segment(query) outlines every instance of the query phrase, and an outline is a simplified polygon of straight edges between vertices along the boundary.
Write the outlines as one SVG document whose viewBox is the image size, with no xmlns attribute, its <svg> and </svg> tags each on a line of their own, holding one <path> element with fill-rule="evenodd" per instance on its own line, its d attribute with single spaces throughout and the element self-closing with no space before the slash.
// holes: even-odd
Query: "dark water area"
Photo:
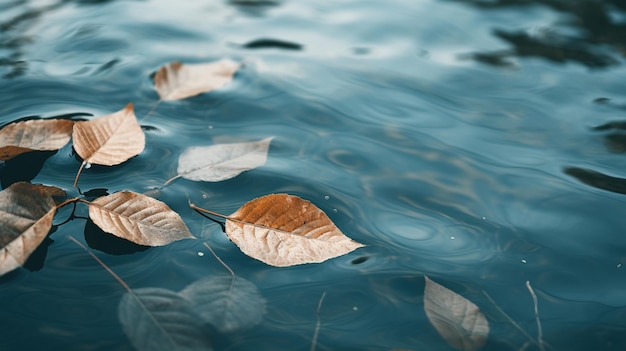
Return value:
<svg viewBox="0 0 626 351">
<path fill-rule="evenodd" d="M 132 101 L 146 136 L 146 150 L 118 167 L 92 166 L 81 174 L 80 189 L 98 195 L 127 189 L 144 194 L 176 174 L 178 155 L 188 146 L 261 140 L 273 136 L 266 164 L 227 181 L 212 183 L 179 179 L 161 190 L 157 197 L 179 213 L 194 235 L 203 240 L 187 240 L 147 249 L 112 240 L 87 221 L 87 206 L 63 207 L 55 217 L 53 233 L 24 266 L 0 278 L 0 350 L 134 350 L 118 319 L 117 308 L 125 289 L 68 236 L 85 243 L 132 288 L 157 287 L 178 290 L 201 278 L 229 272 L 201 244 L 204 239 L 237 275 L 253 283 L 268 303 L 262 322 L 251 328 L 227 334 L 206 329 L 214 350 L 310 350 L 319 319 L 315 350 L 453 350 L 430 323 L 424 312 L 424 275 L 475 303 L 486 316 L 491 330 L 483 350 L 626 350 L 626 87 L 626 7 L 622 1 L 425 0 L 359 1 L 189 1 L 5 0 L 0 5 L 0 124 L 33 117 L 85 120 L 113 113 Z M 224 235 L 221 226 L 188 208 L 188 200 L 219 213 L 230 214 L 251 199 L 271 193 L 289 193 L 312 201 L 349 237 L 368 246 L 323 263 L 276 269 L 246 256 Z M 180 101 L 162 102 L 143 120 L 158 100 L 151 77 L 160 66 L 175 59 L 187 63 L 211 62 L 226 57 L 244 64 L 231 83 L 221 89 Z M 0 171 L 2 189 L 19 180 L 57 186 L 75 194 L 72 184 L 80 163 L 70 144 L 55 152 L 28 154 L 2 164 Z M 528 282 L 537 296 L 537 315 Z"/>
</svg>

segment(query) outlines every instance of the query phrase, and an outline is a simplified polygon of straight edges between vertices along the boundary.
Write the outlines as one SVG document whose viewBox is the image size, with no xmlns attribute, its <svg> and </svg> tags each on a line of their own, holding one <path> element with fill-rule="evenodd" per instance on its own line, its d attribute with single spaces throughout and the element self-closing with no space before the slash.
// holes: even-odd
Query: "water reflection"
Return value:
<svg viewBox="0 0 626 351">
<path fill-rule="evenodd" d="M 550 27 L 536 31 L 528 30 L 514 30 L 499 28 L 493 28 L 493 34 L 511 45 L 511 49 L 505 50 L 472 53 L 466 56 L 476 61 L 495 66 L 506 67 L 515 66 L 510 57 L 540 57 L 556 63 L 574 62 L 592 68 L 605 68 L 617 65 L 621 62 L 615 56 L 624 56 L 626 52 L 626 23 L 621 19 L 625 15 L 626 5 L 622 0 L 612 0 L 600 2 L 588 0 L 581 1 L 537 0 L 497 0 L 493 1 L 477 0 L 463 0 L 464 5 L 468 3 L 484 9 L 517 8 L 545 5 L 557 11 L 566 16 L 567 20 L 561 20 Z M 605 46 L 613 49 L 606 53 Z"/>
</svg>

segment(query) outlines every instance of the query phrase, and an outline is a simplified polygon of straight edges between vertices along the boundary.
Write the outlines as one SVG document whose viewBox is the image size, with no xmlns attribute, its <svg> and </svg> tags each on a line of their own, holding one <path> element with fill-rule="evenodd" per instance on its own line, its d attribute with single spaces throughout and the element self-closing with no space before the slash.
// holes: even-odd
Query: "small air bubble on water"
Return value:
<svg viewBox="0 0 626 351">
<path fill-rule="evenodd" d="M 333 208 L 333 212 L 336 213 L 339 211 L 335 208 L 334 210 Z"/>
<path fill-rule="evenodd" d="M 620 263 L 618 263 L 617 266 L 617 268 L 621 268 L 622 264 Z"/>
<path fill-rule="evenodd" d="M 455 240 L 455 237 L 453 236 L 450 237 L 451 240 Z"/>
<path fill-rule="evenodd" d="M 327 195 L 323 198 L 326 200 L 329 200 L 330 197 Z"/>
<path fill-rule="evenodd" d="M 213 129 L 213 126 L 211 125 L 208 126 L 209 129 Z"/>
<path fill-rule="evenodd" d="M 486 220 L 486 217 L 482 217 L 482 220 Z"/>
<path fill-rule="evenodd" d="M 358 309 L 358 307 L 356 306 L 354 306 L 352 307 L 353 311 L 357 311 Z"/>
<path fill-rule="evenodd" d="M 205 255 L 204 254 L 203 252 L 198 252 L 197 255 L 201 257 Z"/>
<path fill-rule="evenodd" d="M 206 193 L 205 195 L 204 193 L 202 196 L 203 199 L 206 199 L 207 197 Z"/>
<path fill-rule="evenodd" d="M 521 262 L 525 264 L 528 262 L 524 259 L 522 259 Z"/>
<path fill-rule="evenodd" d="M 89 169 L 91 166 L 91 164 L 87 162 L 86 161 L 84 168 L 85 169 Z"/>
</svg>

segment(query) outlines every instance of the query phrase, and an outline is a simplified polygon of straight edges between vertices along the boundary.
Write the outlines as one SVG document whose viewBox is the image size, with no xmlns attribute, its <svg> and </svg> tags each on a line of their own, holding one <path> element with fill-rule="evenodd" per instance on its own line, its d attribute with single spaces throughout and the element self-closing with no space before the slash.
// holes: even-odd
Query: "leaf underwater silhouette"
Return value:
<svg viewBox="0 0 626 351">
<path fill-rule="evenodd" d="M 484 315 L 476 305 L 467 299 L 424 276 L 426 283 L 424 293 L 424 309 L 428 319 L 438 332 L 450 346 L 463 351 L 472 351 L 480 349 L 486 342 L 489 332 L 489 325 Z"/>
</svg>

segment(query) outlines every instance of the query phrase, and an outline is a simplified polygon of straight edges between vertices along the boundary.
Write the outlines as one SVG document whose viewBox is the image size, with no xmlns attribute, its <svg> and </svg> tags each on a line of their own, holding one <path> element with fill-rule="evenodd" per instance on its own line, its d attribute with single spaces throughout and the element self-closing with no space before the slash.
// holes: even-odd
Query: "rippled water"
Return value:
<svg viewBox="0 0 626 351">
<path fill-rule="evenodd" d="M 175 174 L 178 154 L 187 146 L 259 140 L 274 135 L 266 165 L 224 182 L 208 183 L 178 180 L 162 190 L 159 198 L 180 214 L 195 235 L 205 239 L 239 276 L 252 281 L 268 301 L 264 322 L 252 329 L 230 334 L 210 333 L 215 350 L 309 350 L 319 316 L 320 326 L 316 350 L 451 350 L 428 321 L 423 310 L 424 274 L 476 303 L 489 319 L 491 330 L 485 350 L 626 350 L 626 250 L 624 206 L 626 202 L 625 52 L 626 10 L 620 1 L 443 1 L 180 1 L 17 0 L 0 3 L 0 123 L 33 116 L 87 119 L 112 113 L 132 101 L 141 120 L 158 101 L 150 76 L 167 61 L 206 62 L 226 57 L 245 63 L 231 84 L 223 89 L 182 101 L 162 103 L 141 123 L 147 136 L 145 152 L 116 167 L 93 166 L 81 175 L 80 189 L 149 191 Z M 73 221 L 64 222 L 72 213 L 70 206 L 59 211 L 49 243 L 25 267 L 0 278 L 0 350 L 132 350 L 117 318 L 117 306 L 125 289 L 83 250 L 66 237 L 70 235 L 91 245 L 97 255 L 133 288 L 162 287 L 177 290 L 204 276 L 227 273 L 197 240 L 144 250 L 96 241 L 104 235 L 85 224 L 86 208 L 78 203 Z M 283 192 L 301 196 L 324 210 L 346 235 L 368 246 L 325 263 L 282 268 L 269 267 L 242 254 L 224 235 L 220 226 L 189 209 L 186 200 L 221 213 L 231 213 L 254 197 Z M 4 164 L 0 174 L 3 189 L 17 179 L 58 186 L 70 191 L 79 163 L 69 145 L 55 153 L 35 154 Z M 537 344 L 537 321 L 527 280 L 534 289 L 545 348 Z M 317 314 L 318 301 L 325 292 L 323 304 Z"/>
</svg>

